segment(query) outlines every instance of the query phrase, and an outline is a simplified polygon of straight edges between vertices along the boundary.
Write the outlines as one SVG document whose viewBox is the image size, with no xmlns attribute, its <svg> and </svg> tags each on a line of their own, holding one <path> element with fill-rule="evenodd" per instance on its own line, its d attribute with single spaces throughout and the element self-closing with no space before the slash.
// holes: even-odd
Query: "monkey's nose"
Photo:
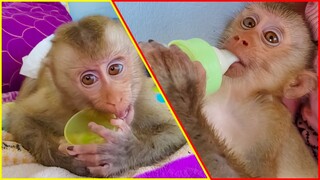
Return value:
<svg viewBox="0 0 320 180">
<path fill-rule="evenodd" d="M 116 106 L 120 104 L 122 102 L 123 98 L 121 97 L 112 97 L 107 99 L 107 104 L 114 106 Z"/>
<path fill-rule="evenodd" d="M 118 110 L 117 110 L 121 105 L 123 98 L 121 97 L 122 98 L 117 98 L 115 97 L 111 99 L 110 97 L 108 100 L 107 100 L 105 105 L 107 109 L 110 113 L 116 114 Z"/>
<path fill-rule="evenodd" d="M 242 40 L 242 44 L 245 46 L 248 46 L 248 42 L 244 40 Z"/>
<path fill-rule="evenodd" d="M 232 38 L 238 43 L 240 43 L 245 46 L 248 46 L 249 44 L 247 41 L 241 38 L 239 38 L 241 37 L 237 35 Z"/>
</svg>

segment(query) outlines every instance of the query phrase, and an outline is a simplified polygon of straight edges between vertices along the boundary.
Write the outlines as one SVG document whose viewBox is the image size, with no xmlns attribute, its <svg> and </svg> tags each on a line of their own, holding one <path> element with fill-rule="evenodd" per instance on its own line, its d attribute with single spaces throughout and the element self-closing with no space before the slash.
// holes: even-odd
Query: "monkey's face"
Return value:
<svg viewBox="0 0 320 180">
<path fill-rule="evenodd" d="M 73 53 L 72 49 L 64 48 L 66 50 L 63 56 L 70 62 L 63 62 L 65 64 L 56 66 L 55 71 L 55 82 L 59 89 L 71 96 L 75 103 L 74 105 L 80 109 L 89 107 L 97 109 L 101 111 L 114 114 L 119 118 L 124 119 L 133 117 L 133 103 L 135 102 L 137 91 L 135 86 L 140 83 L 133 80 L 136 78 L 135 71 L 140 71 L 134 68 L 134 61 L 136 61 L 134 56 L 127 56 L 123 53 L 112 55 L 99 60 L 93 61 L 86 57 L 79 56 L 77 53 Z"/>
<path fill-rule="evenodd" d="M 94 107 L 102 111 L 106 111 L 115 114 L 119 118 L 125 119 L 129 114 L 133 112 L 133 107 L 132 86 L 131 84 L 132 80 L 132 73 L 133 71 L 132 62 L 128 59 L 124 57 L 114 57 L 94 65 L 88 66 L 77 73 L 76 80 L 76 84 L 79 89 L 89 100 Z"/>
<path fill-rule="evenodd" d="M 133 47 L 132 45 L 129 49 L 133 48 L 131 52 L 126 48 L 118 50 L 112 49 L 109 46 L 109 50 L 101 54 L 106 54 L 100 59 L 93 59 L 69 46 L 64 44 L 55 44 L 53 52 L 61 52 L 59 53 L 54 53 L 52 60 L 54 81 L 59 90 L 70 97 L 69 99 L 78 110 L 89 107 L 105 112 L 111 113 L 116 115 L 116 117 L 130 121 L 132 120 L 134 111 L 133 105 L 140 90 L 141 76 L 142 68 L 136 64 L 141 65 Z"/>
<path fill-rule="evenodd" d="M 48 55 L 49 63 L 55 85 L 62 94 L 69 97 L 68 99 L 78 111 L 88 107 L 114 114 L 119 118 L 124 119 L 133 118 L 133 105 L 140 90 L 141 80 L 143 70 L 141 62 L 133 45 L 120 24 L 104 17 L 89 17 L 82 20 L 77 23 L 71 23 L 59 28 L 53 41 L 53 45 Z"/>
<path fill-rule="evenodd" d="M 231 22 L 229 27 L 225 31 L 222 47 L 227 49 L 234 53 L 239 59 L 236 63 L 232 64 L 228 71 L 227 70 L 226 75 L 233 78 L 250 76 L 251 77 L 261 78 L 264 77 L 268 78 L 271 83 L 275 83 L 274 79 L 283 79 L 286 73 L 293 71 L 304 66 L 305 59 L 304 58 L 309 51 L 310 47 L 307 41 L 309 40 L 308 33 L 301 18 L 298 15 L 287 12 L 275 6 L 258 4 L 252 4 L 245 9 Z"/>
</svg>

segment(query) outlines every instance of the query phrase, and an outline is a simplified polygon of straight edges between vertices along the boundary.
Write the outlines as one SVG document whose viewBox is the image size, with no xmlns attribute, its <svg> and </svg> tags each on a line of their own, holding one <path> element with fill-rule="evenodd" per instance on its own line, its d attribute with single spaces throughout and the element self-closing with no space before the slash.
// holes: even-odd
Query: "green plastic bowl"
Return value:
<svg viewBox="0 0 320 180">
<path fill-rule="evenodd" d="M 65 126 L 64 131 L 64 136 L 68 143 L 73 144 L 95 144 L 106 143 L 105 139 L 94 133 L 89 129 L 88 124 L 90 122 L 94 122 L 107 128 L 110 129 L 114 130 L 116 128 L 110 124 L 110 120 L 114 117 L 112 114 L 107 114 L 103 113 L 90 109 L 86 109 L 81 111 L 80 111 L 71 117 Z"/>
</svg>

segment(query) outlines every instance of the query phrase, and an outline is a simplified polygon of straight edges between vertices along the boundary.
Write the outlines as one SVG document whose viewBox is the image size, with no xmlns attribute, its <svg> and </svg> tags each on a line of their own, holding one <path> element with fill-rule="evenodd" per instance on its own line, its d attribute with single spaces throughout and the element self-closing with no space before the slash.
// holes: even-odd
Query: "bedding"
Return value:
<svg viewBox="0 0 320 180">
<path fill-rule="evenodd" d="M 2 118 L 3 125 L 2 138 L 2 162 L 3 170 L 2 168 L 3 177 L 51 177 L 80 177 L 64 169 L 57 167 L 47 167 L 37 163 L 30 153 L 23 148 L 20 144 L 14 141 L 14 137 L 9 133 L 5 129 L 7 123 L 6 116 L 13 109 L 11 109 L 14 105 L 14 101 L 19 92 L 12 92 L 8 93 L 3 93 L 3 103 L 2 107 L 3 111 Z M 188 145 L 186 144 L 175 153 L 163 160 L 151 166 L 142 167 L 137 169 L 131 170 L 122 175 L 121 177 L 134 177 L 145 178 L 149 177 L 158 178 L 204 178 L 206 177 L 195 156 L 191 153 L 192 151 Z"/>
<path fill-rule="evenodd" d="M 62 4 L 57 2 L 44 3 L 36 2 L 29 3 L 3 2 L 2 5 L 2 47 L 3 45 L 2 54 L 2 75 L 3 81 L 2 86 L 3 92 L 18 91 L 24 78 L 19 72 L 22 64 L 22 57 L 28 55 L 35 45 L 36 45 L 43 39 L 53 33 L 58 26 L 72 20 L 70 15 Z"/>
<path fill-rule="evenodd" d="M 2 173 L 2 177 L 5 178 L 38 177 L 36 178 L 45 177 L 80 177 L 66 170 L 59 167 L 47 167 L 40 164 L 36 163 L 34 159 L 29 152 L 24 149 L 20 144 L 14 141 L 14 137 L 5 131 L 3 131 L 2 133 L 3 137 L 2 148 L 3 157 L 2 155 L 2 166 L 3 164 Z M 142 167 L 137 169 L 131 170 L 122 175 L 121 177 L 155 178 L 204 178 L 206 177 L 196 159 L 194 155 L 191 154 L 190 146 L 186 145 L 172 155 L 165 159 L 151 166 Z"/>
</svg>

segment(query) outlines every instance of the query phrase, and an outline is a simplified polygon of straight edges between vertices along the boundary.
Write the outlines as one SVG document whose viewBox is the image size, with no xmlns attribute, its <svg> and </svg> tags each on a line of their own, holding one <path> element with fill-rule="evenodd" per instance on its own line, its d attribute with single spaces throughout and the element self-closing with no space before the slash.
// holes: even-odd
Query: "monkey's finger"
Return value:
<svg viewBox="0 0 320 180">
<path fill-rule="evenodd" d="M 153 40 L 150 44 L 158 51 L 159 51 L 162 56 L 162 58 L 164 58 L 163 54 L 170 52 L 170 51 L 169 47 L 162 44 L 158 43 L 154 41 Z M 164 57 L 167 58 L 169 57 Z"/>
<path fill-rule="evenodd" d="M 173 46 L 170 46 L 170 52 L 174 58 L 172 59 L 165 59 L 171 61 L 167 63 L 169 64 L 169 65 L 174 63 L 179 67 L 183 69 L 187 72 L 189 72 L 191 73 L 193 69 L 195 69 L 194 65 L 193 65 L 191 60 L 190 59 L 187 55 L 187 54 L 183 52 L 180 48 L 175 45 L 171 45 Z"/>
<path fill-rule="evenodd" d="M 85 145 L 76 145 L 68 146 L 66 149 L 68 154 L 73 156 L 83 154 L 93 154 L 97 153 L 97 149 L 98 149 L 96 144 L 89 144 Z"/>
<path fill-rule="evenodd" d="M 79 155 L 74 159 L 79 160 L 86 164 L 86 166 L 98 166 L 106 164 L 107 162 L 101 160 L 100 156 L 97 154 L 81 154 Z"/>
<path fill-rule="evenodd" d="M 59 151 L 66 155 L 69 155 L 67 151 L 67 147 L 71 145 L 67 143 L 61 143 L 58 148 Z"/>
<path fill-rule="evenodd" d="M 139 46 L 145 56 L 149 54 L 155 50 L 158 45 L 158 43 L 142 42 L 138 44 L 140 45 Z"/>
<path fill-rule="evenodd" d="M 97 134 L 108 141 L 114 142 L 115 138 L 115 135 L 114 137 L 115 132 L 113 131 L 108 129 L 101 125 L 99 125 L 93 122 L 90 122 L 88 125 L 91 131 Z"/>
<path fill-rule="evenodd" d="M 127 132 L 131 130 L 131 129 L 127 123 L 123 120 L 119 119 L 113 119 L 109 122 L 113 125 L 116 126 L 121 130 L 125 132 Z"/>
<path fill-rule="evenodd" d="M 197 86 L 198 90 L 205 89 L 206 85 L 206 80 L 205 82 L 206 76 L 206 72 L 204 68 L 200 62 L 199 61 L 195 61 L 193 62 L 194 64 L 196 69 L 196 73 L 197 72 L 199 77 L 198 78 L 199 80 Z"/>
<path fill-rule="evenodd" d="M 195 67 L 201 78 L 205 78 L 206 74 L 206 72 L 204 68 L 200 62 L 198 61 L 194 61 L 193 63 Z"/>
<path fill-rule="evenodd" d="M 157 55 L 161 55 L 161 52 L 165 50 L 168 50 L 168 48 L 154 41 L 150 42 L 152 43 L 141 43 L 139 44 L 142 51 L 144 55 L 147 59 L 148 60 L 159 60 L 159 57 L 154 56 Z"/>
<path fill-rule="evenodd" d="M 150 43 L 144 42 L 139 42 L 139 47 L 142 49 L 140 50 L 144 50 L 148 48 L 150 48 L 148 49 L 152 48 L 152 45 Z"/>
<path fill-rule="evenodd" d="M 169 48 L 163 46 L 155 42 L 150 43 L 152 46 L 152 48 L 148 51 L 145 53 L 144 53 L 149 63 L 149 61 L 151 62 L 151 66 L 153 65 L 154 68 L 157 68 L 159 65 L 161 68 L 163 60 L 167 59 L 166 55 L 168 55 L 169 49 Z"/>
<path fill-rule="evenodd" d="M 177 55 L 179 61 L 185 61 L 185 63 L 191 63 L 191 61 L 187 54 L 181 50 L 178 46 L 174 45 L 172 45 L 170 46 L 170 50 L 173 54 Z"/>
<path fill-rule="evenodd" d="M 149 44 L 154 47 L 157 48 L 166 48 L 163 44 L 156 42 L 158 41 L 151 40 L 153 41 L 149 41 Z"/>
<path fill-rule="evenodd" d="M 110 165 L 108 164 L 106 164 L 102 166 L 88 167 L 88 168 L 91 174 L 96 177 L 107 177 L 110 173 L 109 174 L 109 169 Z"/>
</svg>

